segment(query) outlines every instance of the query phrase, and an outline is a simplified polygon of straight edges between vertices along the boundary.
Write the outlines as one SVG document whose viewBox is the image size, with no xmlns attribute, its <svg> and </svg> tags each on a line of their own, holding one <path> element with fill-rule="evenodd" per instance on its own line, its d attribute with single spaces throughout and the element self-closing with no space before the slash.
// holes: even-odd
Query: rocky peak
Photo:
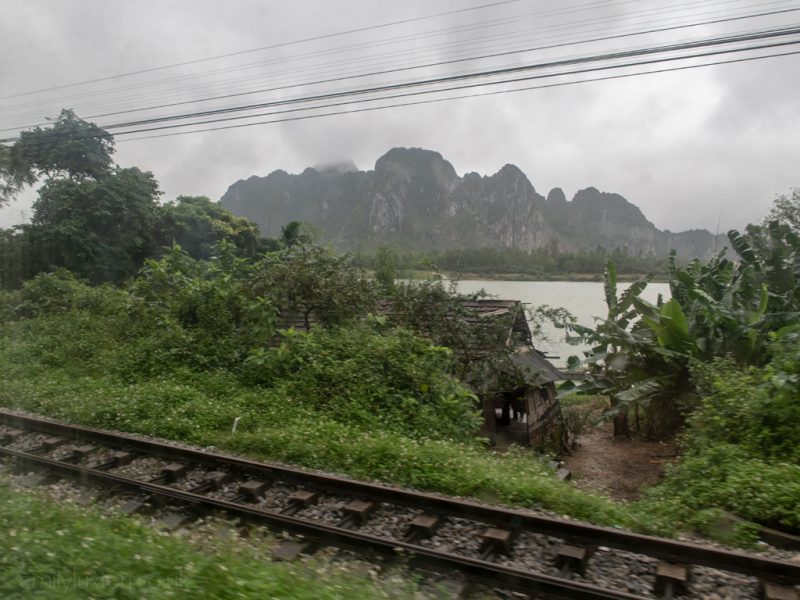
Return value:
<svg viewBox="0 0 800 600">
<path fill-rule="evenodd" d="M 524 172 L 521 171 L 517 166 L 513 164 L 507 163 L 496 173 L 496 176 L 506 178 L 512 178 L 517 179 L 519 178 L 528 179 Z"/>
<path fill-rule="evenodd" d="M 452 165 L 437 152 L 416 148 L 406 148 L 398 147 L 390 150 L 376 161 L 375 168 L 376 176 L 394 175 L 407 179 L 415 178 L 432 179 L 443 187 L 449 187 L 458 177 Z"/>
<path fill-rule="evenodd" d="M 566 197 L 563 191 L 560 187 L 556 187 L 551 190 L 548 194 L 546 200 L 548 204 L 558 205 L 562 205 L 567 203 Z"/>
<path fill-rule="evenodd" d="M 615 193 L 601 192 L 592 186 L 578 191 L 571 202 L 573 209 L 579 211 L 585 215 L 587 219 L 601 219 L 614 222 L 622 226 L 637 226 L 655 230 L 655 225 L 648 221 L 639 208 L 620 195 Z"/>
<path fill-rule="evenodd" d="M 603 192 L 591 187 L 578 191 L 570 202 L 560 188 L 551 189 L 545 201 L 519 167 L 508 163 L 491 177 L 468 172 L 462 179 L 440 153 L 419 148 L 392 148 L 376 161 L 374 171 L 358 171 L 351 162 L 322 164 L 294 176 L 278 169 L 266 177 L 254 177 L 233 184 L 222 198 L 221 204 L 236 214 L 255 220 L 265 235 L 276 235 L 282 226 L 293 220 L 311 222 L 321 229 L 324 239 L 345 250 L 389 244 L 418 251 L 454 248 L 512 248 L 525 251 L 556 246 L 562 251 L 626 248 L 630 252 L 665 254 L 674 247 L 682 257 L 706 256 L 720 241 L 707 231 L 672 233 L 659 231 L 638 208 L 619 194 Z"/>
</svg>

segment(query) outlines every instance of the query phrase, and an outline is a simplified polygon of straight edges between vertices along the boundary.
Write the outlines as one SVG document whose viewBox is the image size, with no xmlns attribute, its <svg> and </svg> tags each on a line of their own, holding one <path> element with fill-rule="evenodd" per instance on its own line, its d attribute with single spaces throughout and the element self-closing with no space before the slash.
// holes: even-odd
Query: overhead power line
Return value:
<svg viewBox="0 0 800 600">
<path fill-rule="evenodd" d="M 500 85 L 589 73 L 600 71 L 621 69 L 660 63 L 695 59 L 727 54 L 762 50 L 800 44 L 800 40 L 789 41 L 723 50 L 717 50 L 689 55 L 661 58 L 581 69 L 506 79 L 488 84 L 484 82 L 467 84 L 442 89 L 422 90 L 366 99 L 353 100 L 342 102 L 249 115 L 244 115 L 187 123 L 164 125 L 119 132 L 115 135 L 122 135 L 188 127 L 198 125 L 248 119 L 277 114 L 292 112 L 308 111 L 360 103 L 382 101 L 412 96 L 427 95 L 486 86 L 487 85 Z M 612 79 L 617 77 L 608 77 L 599 79 Z M 679 68 L 667 69 L 670 70 L 679 70 Z M 743 62 L 741 60 L 728 62 Z"/>
<path fill-rule="evenodd" d="M 401 107 L 436 103 L 455 100 L 570 85 L 691 69 L 716 65 L 739 63 L 800 54 L 800 50 L 788 52 L 748 57 L 639 72 L 612 75 L 587 79 L 466 94 L 462 95 L 411 101 L 378 106 L 358 108 L 274 119 L 270 120 L 175 132 L 129 139 L 147 139 L 246 127 L 319 118 L 347 114 L 352 114 Z M 761 50 L 784 46 L 800 44 L 800 40 L 791 40 L 738 48 L 715 50 L 691 55 L 664 57 L 615 65 L 607 65 L 548 74 L 528 76 L 496 82 L 491 85 L 515 83 L 540 79 L 567 76 L 614 69 L 628 68 L 672 61 L 693 59 L 731 53 Z M 351 104 L 357 104 L 369 101 L 378 101 L 425 94 L 445 92 L 484 86 L 484 83 L 473 83 L 457 87 L 435 90 L 425 90 L 366 100 L 354 100 L 336 104 L 307 107 L 293 111 L 308 111 Z M 246 118 L 250 119 L 277 113 L 264 113 L 266 114 L 229 117 L 211 121 L 165 125 L 119 132 L 117 136 L 189 127 L 216 122 L 236 120 Z M 99 136 L 79 136 L 68 138 L 74 140 L 86 139 Z M 294 112 L 289 110 L 280 112 Z M 12 141 L 8 139 L 2 142 Z"/>
<path fill-rule="evenodd" d="M 274 87 L 176 102 L 142 107 L 130 110 L 118 111 L 90 115 L 85 118 L 97 118 L 164 108 L 196 103 L 213 101 L 308 86 L 397 73 L 456 64 L 471 61 L 505 57 L 512 55 L 598 42 L 671 31 L 687 28 L 705 26 L 765 16 L 769 16 L 794 12 L 800 12 L 800 7 L 755 13 L 745 15 L 708 20 L 689 24 L 661 27 L 629 33 L 601 36 L 563 43 L 537 46 L 462 58 L 438 61 L 350 75 L 315 80 Z"/>
<path fill-rule="evenodd" d="M 524 82 L 554 78 L 574 77 L 608 70 L 631 69 L 658 63 L 693 60 L 734 53 L 753 52 L 798 44 L 800 39 L 786 39 L 800 34 L 800 23 L 767 29 L 754 30 L 643 47 L 599 51 L 593 54 L 552 58 L 526 64 L 500 65 L 438 75 L 426 74 L 404 81 L 389 81 L 347 89 L 325 89 L 290 98 L 268 99 L 264 101 L 128 120 L 100 126 L 122 136 L 161 131 L 171 131 L 160 136 L 242 127 L 391 108 L 564 85 L 648 74 L 797 54 L 790 52 L 752 57 L 572 81 L 566 81 L 530 87 L 515 87 Z M 577 39 L 557 44 L 540 44 L 534 47 L 501 49 L 474 56 L 464 56 L 416 64 L 380 65 L 369 70 L 302 82 L 289 82 L 271 87 L 169 103 L 120 109 L 87 117 L 92 118 L 155 110 L 179 105 L 212 102 L 253 94 L 262 94 L 303 86 L 314 86 L 367 77 L 377 77 L 420 69 L 427 69 L 471 61 L 492 60 L 522 53 L 669 31 L 800 11 L 800 6 L 733 15 L 681 25 L 654 24 L 649 29 Z M 458 96 L 439 97 L 450 92 L 489 86 L 513 88 Z M 415 21 L 442 15 L 513 3 L 520 0 L 508 0 L 409 20 Z M 222 127 L 174 131 L 230 121 L 248 121 Z M 269 121 L 252 122 L 254 118 L 303 113 Z M 419 96 L 437 96 L 419 100 L 390 104 L 385 102 Z M 340 108 L 365 103 L 384 103 L 379 105 L 344 110 Z M 576 5 L 569 10 L 577 11 L 590 4 Z M 365 28 L 369 29 L 398 24 L 394 22 Z M 13 142 L 15 138 L 4 138 L 0 142 Z M 749 42 L 760 42 L 754 45 L 741 46 Z M 702 48 L 708 51 L 691 53 Z M 620 0 L 621 5 L 632 0 Z"/>
<path fill-rule="evenodd" d="M 286 57 L 277 58 L 267 61 L 262 61 L 243 66 L 256 66 L 265 64 L 290 62 L 299 58 L 314 56 L 326 56 L 331 53 L 384 44 L 388 41 L 414 40 L 427 35 L 448 35 L 461 30 L 479 28 L 488 25 L 512 21 L 521 17 L 517 16 L 486 20 L 466 25 L 435 30 L 422 35 L 416 33 L 375 41 L 367 42 L 331 49 L 320 49 L 309 53 Z M 96 90 L 86 91 L 56 99 L 63 106 L 63 100 L 72 99 L 101 94 L 114 93 L 118 90 L 136 89 L 171 81 L 178 81 L 214 73 L 227 72 L 240 69 L 242 65 L 235 65 L 201 73 L 195 73 L 175 76 L 168 78 L 128 84 L 105 90 Z M 634 2 L 637 0 L 602 0 L 604 1 L 529 13 L 523 16 L 544 16 L 585 10 L 589 7 L 610 6 Z M 21 105 L 13 106 L 5 106 L 4 111 L 32 106 L 31 102 Z M 736 3 L 745 0 L 721 0 L 719 1 Z M 73 85 L 77 86 L 96 82 L 93 80 Z M 38 101 L 40 106 L 42 102 L 52 102 L 51 98 Z M 13 98 L 20 95 L 3 97 L 0 100 Z M 791 0 L 778 0 L 786 3 Z M 188 61 L 189 65 L 196 61 Z M 200 63 L 206 59 L 199 59 Z M 62 85 L 56 89 L 63 89 Z M 349 32 L 342 32 L 343 35 Z"/>
<path fill-rule="evenodd" d="M 472 79 L 481 79 L 529 71 L 595 62 L 618 60 L 633 57 L 752 41 L 800 34 L 800 27 L 795 27 L 773 29 L 754 33 L 732 36 L 724 36 L 686 43 L 665 45 L 624 51 L 592 55 L 571 59 L 548 61 L 524 65 L 485 70 L 466 74 L 437 77 L 402 83 L 381 85 L 338 92 L 324 93 L 288 99 L 172 115 L 104 125 L 104 129 L 115 129 L 236 112 L 240 112 L 296 103 L 304 103 L 350 96 L 360 96 L 408 88 L 443 84 Z"/>
<path fill-rule="evenodd" d="M 121 142 L 127 142 L 170 137 L 198 133 L 202 133 L 304 120 L 375 111 L 412 106 L 438 103 L 464 99 L 497 95 L 542 89 L 559 87 L 634 77 L 715 66 L 748 62 L 766 59 L 800 55 L 800 50 L 794 51 L 720 61 L 658 69 L 633 73 L 613 75 L 573 81 L 561 82 L 486 92 L 479 92 L 457 96 L 413 101 L 373 107 L 368 107 L 349 110 L 277 119 L 265 121 L 159 134 L 119 140 Z"/>
</svg>

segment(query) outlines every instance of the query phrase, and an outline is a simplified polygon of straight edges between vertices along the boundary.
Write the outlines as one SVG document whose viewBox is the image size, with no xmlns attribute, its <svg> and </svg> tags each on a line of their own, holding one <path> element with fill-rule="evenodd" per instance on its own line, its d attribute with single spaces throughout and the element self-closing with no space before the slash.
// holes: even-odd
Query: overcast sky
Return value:
<svg viewBox="0 0 800 600">
<path fill-rule="evenodd" d="M 774 197 L 800 184 L 800 55 L 781 58 L 337 116 L 138 141 L 118 139 L 116 159 L 122 166 L 137 166 L 154 172 L 168 200 L 180 194 L 207 195 L 217 200 L 234 181 L 279 169 L 300 173 L 307 166 L 338 160 L 352 160 L 360 169 L 371 169 L 378 157 L 394 146 L 416 146 L 438 151 L 461 173 L 493 174 L 508 162 L 520 166 L 540 194 L 561 186 L 569 199 L 579 189 L 591 186 L 624 195 L 659 227 L 678 231 L 694 227 L 725 230 L 764 217 Z M 81 117 L 124 109 L 318 79 L 325 74 L 348 74 L 439 61 L 454 57 L 530 46 L 533 41 L 573 41 L 605 31 L 624 32 L 783 8 L 800 8 L 800 2 L 752 0 L 563 2 L 521 1 L 279 47 L 191 65 L 0 101 L 0 127 L 34 124 L 57 113 L 59 107 L 74 107 Z M 103 0 L 4 0 L 0 28 L 0 97 L 83 81 L 487 4 L 492 0 L 379 2 L 375 1 L 157 0 L 131 2 Z M 204 106 L 217 108 L 271 99 L 531 62 L 800 22 L 800 11 L 770 17 L 700 27 L 421 70 L 216 101 Z M 17 223 L 29 212 L 34 193 L 30 191 L 0 211 L 0 227 Z M 198 108 L 188 105 L 94 119 L 103 125 L 134 117 L 170 114 Z"/>
</svg>

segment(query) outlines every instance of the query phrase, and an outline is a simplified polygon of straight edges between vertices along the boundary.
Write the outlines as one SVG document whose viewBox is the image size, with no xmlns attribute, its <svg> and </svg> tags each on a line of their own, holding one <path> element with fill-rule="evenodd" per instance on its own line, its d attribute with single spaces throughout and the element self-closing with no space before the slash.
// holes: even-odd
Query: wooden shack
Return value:
<svg viewBox="0 0 800 600">
<path fill-rule="evenodd" d="M 498 364 L 486 380 L 477 385 L 473 384 L 481 400 L 484 419 L 480 435 L 489 439 L 492 444 L 497 443 L 498 433 L 504 434 L 504 439 L 554 451 L 560 453 L 567 450 L 568 444 L 566 429 L 563 422 L 560 404 L 556 395 L 555 382 L 565 379 L 560 370 L 547 360 L 545 355 L 534 347 L 533 339 L 523 306 L 518 300 L 475 299 L 463 302 L 465 307 L 474 313 L 473 323 L 489 319 L 496 321 L 503 333 L 501 340 L 506 346 L 506 364 Z"/>
</svg>

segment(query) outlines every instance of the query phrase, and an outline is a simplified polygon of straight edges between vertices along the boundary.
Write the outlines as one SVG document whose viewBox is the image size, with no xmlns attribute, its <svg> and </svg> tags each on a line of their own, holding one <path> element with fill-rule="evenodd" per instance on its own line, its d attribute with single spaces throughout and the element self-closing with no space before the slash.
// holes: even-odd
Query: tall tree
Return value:
<svg viewBox="0 0 800 600">
<path fill-rule="evenodd" d="M 158 185 L 152 174 L 135 168 L 120 169 L 113 161 L 114 143 L 111 135 L 96 125 L 78 118 L 72 110 L 63 110 L 48 128 L 39 127 L 22 132 L 14 145 L 0 148 L 0 201 L 9 199 L 26 185 L 45 179 L 33 208 L 31 224 L 18 227 L 15 233 L 4 236 L 3 254 L 12 258 L 21 252 L 25 254 L 18 269 L 3 269 L 3 284 L 18 285 L 17 278 L 30 277 L 41 271 L 64 267 L 93 282 L 120 281 L 136 272 L 146 257 L 154 254 L 158 247 L 161 210 L 157 202 L 159 194 Z"/>
<path fill-rule="evenodd" d="M 154 255 L 159 245 L 158 233 L 161 214 L 157 199 L 159 194 L 158 185 L 152 174 L 135 168 L 116 168 L 97 180 L 54 179 L 44 184 L 33 207 L 34 211 L 32 222 L 27 231 L 39 253 L 39 270 L 47 270 L 58 267 L 66 268 L 93 282 L 119 282 L 135 273 L 146 257 Z"/>
<path fill-rule="evenodd" d="M 14 145 L 4 147 L 0 152 L 0 176 L 2 180 L 0 187 L 0 198 L 7 201 L 26 184 L 33 184 L 43 176 L 50 180 L 58 178 L 67 178 L 77 181 L 96 179 L 108 174 L 113 166 L 114 141 L 111 134 L 94 124 L 78 118 L 72 110 L 62 110 L 58 118 L 47 128 L 38 127 L 21 133 Z"/>
</svg>

